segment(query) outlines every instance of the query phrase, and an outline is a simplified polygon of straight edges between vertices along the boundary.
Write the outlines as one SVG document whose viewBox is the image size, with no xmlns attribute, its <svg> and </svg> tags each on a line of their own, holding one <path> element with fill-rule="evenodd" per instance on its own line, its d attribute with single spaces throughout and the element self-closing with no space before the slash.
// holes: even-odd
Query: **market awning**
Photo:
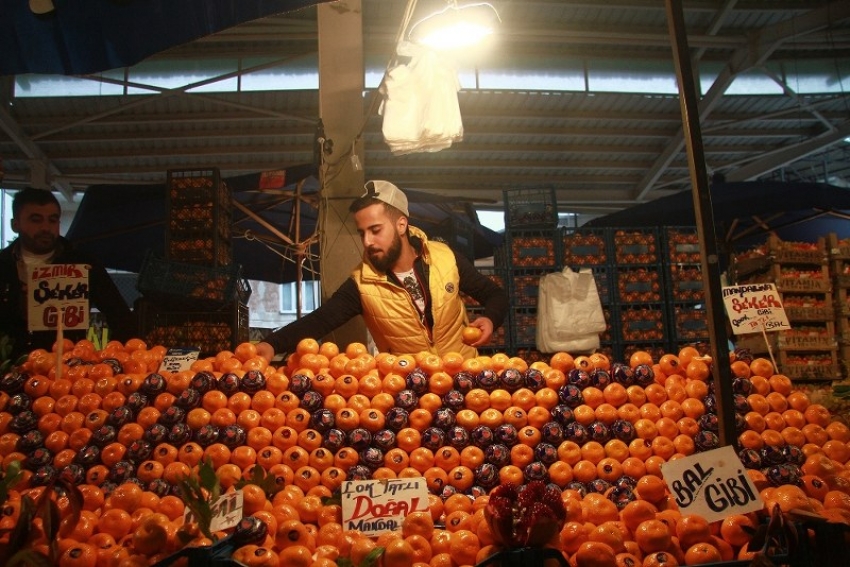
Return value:
<svg viewBox="0 0 850 567">
<path fill-rule="evenodd" d="M 51 0 L 56 9 L 44 15 L 36 15 L 25 0 L 0 0 L 0 76 L 27 73 L 78 75 L 131 66 L 154 54 L 245 22 L 318 4 L 330 0 L 262 0 L 252 2 L 224 0 Z"/>
</svg>

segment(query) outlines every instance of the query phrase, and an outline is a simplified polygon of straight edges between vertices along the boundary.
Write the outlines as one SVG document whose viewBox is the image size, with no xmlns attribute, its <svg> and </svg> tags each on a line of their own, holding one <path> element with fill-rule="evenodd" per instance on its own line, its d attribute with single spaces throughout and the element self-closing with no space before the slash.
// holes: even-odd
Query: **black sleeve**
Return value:
<svg viewBox="0 0 850 567">
<path fill-rule="evenodd" d="M 494 329 L 501 326 L 507 314 L 509 307 L 508 296 L 504 289 L 487 277 L 481 274 L 469 260 L 461 254 L 455 253 L 460 280 L 460 290 L 474 299 L 484 307 L 482 315 L 490 319 L 494 325 Z"/>
<path fill-rule="evenodd" d="M 110 333 L 110 338 L 124 342 L 138 336 L 138 327 L 136 315 L 130 309 L 108 272 L 100 265 L 89 263 L 90 303 L 102 313 L 106 320 Z"/>
<path fill-rule="evenodd" d="M 323 302 L 321 306 L 299 319 L 287 325 L 276 330 L 263 340 L 271 344 L 277 354 L 294 352 L 299 341 L 305 338 L 311 338 L 320 339 L 362 312 L 362 308 L 359 291 L 353 279 L 348 278 L 327 301 Z"/>
</svg>

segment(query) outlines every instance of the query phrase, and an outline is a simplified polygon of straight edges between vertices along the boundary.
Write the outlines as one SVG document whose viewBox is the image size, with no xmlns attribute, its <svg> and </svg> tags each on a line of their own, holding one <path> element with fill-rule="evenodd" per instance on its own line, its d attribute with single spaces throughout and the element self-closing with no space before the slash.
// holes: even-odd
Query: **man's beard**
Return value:
<svg viewBox="0 0 850 567">
<path fill-rule="evenodd" d="M 368 255 L 369 261 L 376 270 L 382 273 L 387 273 L 395 264 L 399 258 L 401 253 L 401 237 L 396 233 L 390 246 L 386 253 L 381 256 L 377 256 L 370 252 Z"/>
</svg>

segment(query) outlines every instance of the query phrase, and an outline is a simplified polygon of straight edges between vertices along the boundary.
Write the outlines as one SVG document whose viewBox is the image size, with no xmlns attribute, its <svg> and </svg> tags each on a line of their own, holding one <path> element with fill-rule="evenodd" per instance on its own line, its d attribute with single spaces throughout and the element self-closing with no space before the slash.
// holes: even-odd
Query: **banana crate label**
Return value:
<svg viewBox="0 0 850 567">
<path fill-rule="evenodd" d="M 369 536 L 376 536 L 383 532 L 400 530 L 404 517 L 413 512 L 429 510 L 427 485 L 424 477 L 417 478 L 392 479 L 369 481 L 346 481 L 342 486 L 341 501 L 343 525 L 346 530 L 359 530 Z"/>
<path fill-rule="evenodd" d="M 29 275 L 27 291 L 28 325 L 30 331 L 86 330 L 89 325 L 90 294 L 89 283 L 89 264 L 49 264 L 34 267 Z"/>
</svg>

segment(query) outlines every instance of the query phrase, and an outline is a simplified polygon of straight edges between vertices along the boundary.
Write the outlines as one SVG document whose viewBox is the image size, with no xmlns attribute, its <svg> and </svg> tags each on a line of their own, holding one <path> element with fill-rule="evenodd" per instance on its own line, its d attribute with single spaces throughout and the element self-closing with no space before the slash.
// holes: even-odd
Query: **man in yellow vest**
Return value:
<svg viewBox="0 0 850 567">
<path fill-rule="evenodd" d="M 503 289 L 481 273 L 464 257 L 456 254 L 445 243 L 429 240 L 423 231 L 409 224 L 408 200 L 404 193 L 391 182 L 377 180 L 365 183 L 366 192 L 350 205 L 364 249 L 363 260 L 334 294 L 317 309 L 304 317 L 275 331 L 257 346 L 258 353 L 270 360 L 278 353 L 291 353 L 302 338 L 321 338 L 357 315 L 362 315 L 379 351 L 397 354 L 413 354 L 427 350 L 441 355 L 449 352 L 459 352 L 466 357 L 476 356 L 476 347 L 487 344 L 496 328 L 501 325 L 508 310 L 508 298 Z M 461 295 L 462 291 L 483 305 L 483 313 L 470 322 Z M 481 337 L 472 344 L 464 343 L 462 333 L 465 326 L 480 328 Z"/>
</svg>

